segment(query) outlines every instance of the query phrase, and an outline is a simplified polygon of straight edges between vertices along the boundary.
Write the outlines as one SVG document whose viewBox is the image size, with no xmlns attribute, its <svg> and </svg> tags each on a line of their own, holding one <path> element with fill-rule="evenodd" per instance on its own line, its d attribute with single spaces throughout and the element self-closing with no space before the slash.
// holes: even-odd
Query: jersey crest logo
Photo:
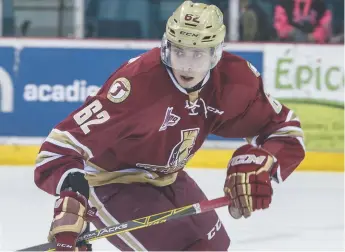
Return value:
<svg viewBox="0 0 345 252">
<path fill-rule="evenodd" d="M 140 163 L 137 163 L 136 166 L 151 171 L 156 172 L 160 172 L 165 174 L 169 174 L 177 171 L 184 168 L 188 161 L 192 158 L 193 154 L 192 151 L 196 143 L 197 138 L 200 130 L 199 128 L 194 128 L 190 129 L 186 129 L 181 131 L 181 139 L 179 143 L 175 145 L 170 154 L 168 161 L 166 165 L 156 165 Z"/>
<path fill-rule="evenodd" d="M 163 131 L 166 130 L 168 126 L 174 126 L 178 123 L 181 118 L 178 116 L 172 113 L 173 107 L 168 107 L 167 109 L 163 123 L 160 128 L 159 131 Z"/>
<path fill-rule="evenodd" d="M 111 86 L 108 92 L 107 97 L 111 102 L 116 103 L 120 103 L 126 99 L 129 95 L 131 90 L 131 86 L 129 80 L 125 78 L 119 78 L 115 80 Z"/>
<path fill-rule="evenodd" d="M 199 128 L 195 128 L 191 129 L 181 130 L 181 141 L 175 146 L 170 155 L 170 157 L 168 161 L 168 166 L 173 167 L 175 167 L 184 166 L 191 157 L 191 152 L 196 142 L 196 140 L 200 130 Z"/>
</svg>

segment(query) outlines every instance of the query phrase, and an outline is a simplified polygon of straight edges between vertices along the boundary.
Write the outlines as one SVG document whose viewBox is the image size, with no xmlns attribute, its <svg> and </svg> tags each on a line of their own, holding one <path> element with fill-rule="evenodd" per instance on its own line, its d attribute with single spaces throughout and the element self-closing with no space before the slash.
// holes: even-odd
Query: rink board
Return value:
<svg viewBox="0 0 345 252">
<path fill-rule="evenodd" d="M 31 141 L 35 138 L 44 139 L 53 127 L 75 109 L 81 105 L 87 95 L 96 92 L 111 72 L 127 60 L 152 48 L 160 45 L 160 41 L 98 40 L 40 39 L 22 39 L 0 38 L 0 165 L 33 165 L 41 141 Z M 265 90 L 297 113 L 300 118 L 305 135 L 305 142 L 307 151 L 306 158 L 300 166 L 298 170 L 315 171 L 344 171 L 344 102 L 343 98 L 344 88 L 344 61 L 339 55 L 344 55 L 344 45 L 318 45 L 259 43 L 230 43 L 225 45 L 224 49 L 242 57 L 251 62 L 261 74 L 265 84 Z M 215 144 L 199 151 L 188 164 L 189 167 L 225 168 L 235 148 L 232 143 L 238 139 L 225 139 L 210 134 L 206 142 L 220 141 L 220 145 Z M 21 141 L 14 143 L 11 139 L 20 137 Z"/>
<path fill-rule="evenodd" d="M 305 159 L 299 167 L 298 170 L 303 171 L 312 171 L 335 172 L 344 172 L 344 153 L 307 152 Z M 39 146 L 32 146 L 0 145 L 0 165 L 34 165 L 36 156 L 39 150 Z M 225 168 L 233 153 L 233 150 L 217 149 L 200 149 L 187 165 L 187 167 L 199 167 L 221 169 Z"/>
</svg>

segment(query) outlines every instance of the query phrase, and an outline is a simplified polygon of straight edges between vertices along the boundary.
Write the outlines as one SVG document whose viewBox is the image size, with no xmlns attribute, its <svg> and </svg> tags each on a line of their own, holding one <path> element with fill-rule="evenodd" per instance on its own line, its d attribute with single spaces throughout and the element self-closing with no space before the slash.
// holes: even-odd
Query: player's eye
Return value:
<svg viewBox="0 0 345 252">
<path fill-rule="evenodd" d="M 195 52 L 194 55 L 195 58 L 199 58 L 203 57 L 203 53 L 199 52 Z"/>
<path fill-rule="evenodd" d="M 183 51 L 179 49 L 175 49 L 174 52 L 177 57 L 181 57 L 185 54 L 184 53 Z"/>
<path fill-rule="evenodd" d="M 194 58 L 201 58 L 205 56 L 205 53 L 201 51 L 195 51 L 194 54 Z"/>
</svg>

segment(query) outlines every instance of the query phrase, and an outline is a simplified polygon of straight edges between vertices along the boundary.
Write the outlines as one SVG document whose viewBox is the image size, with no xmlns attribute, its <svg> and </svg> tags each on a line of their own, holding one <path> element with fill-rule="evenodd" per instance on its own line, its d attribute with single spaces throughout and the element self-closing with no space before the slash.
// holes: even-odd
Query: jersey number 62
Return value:
<svg viewBox="0 0 345 252">
<path fill-rule="evenodd" d="M 89 125 L 101 124 L 105 122 L 110 119 L 110 117 L 107 111 L 103 110 L 102 109 L 102 105 L 99 100 L 95 100 L 87 106 L 73 116 L 74 119 L 84 133 L 84 134 L 88 134 L 90 131 Z M 89 120 L 94 114 L 98 118 Z"/>
</svg>

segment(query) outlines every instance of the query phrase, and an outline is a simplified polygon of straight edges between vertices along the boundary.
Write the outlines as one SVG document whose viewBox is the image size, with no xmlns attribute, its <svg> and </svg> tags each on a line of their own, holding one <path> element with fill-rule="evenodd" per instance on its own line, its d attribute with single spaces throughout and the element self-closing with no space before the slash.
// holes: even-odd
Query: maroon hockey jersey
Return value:
<svg viewBox="0 0 345 252">
<path fill-rule="evenodd" d="M 42 145 L 36 161 L 35 182 L 40 188 L 51 194 L 59 194 L 63 180 L 71 172 L 84 172 L 91 187 L 112 183 L 130 183 L 137 182 L 150 183 L 156 186 L 164 186 L 174 182 L 178 171 L 184 167 L 188 161 L 202 145 L 208 134 L 212 134 L 230 138 L 246 138 L 251 144 L 263 147 L 278 159 L 280 166 L 277 177 L 283 180 L 297 167 L 304 157 L 303 133 L 298 119 L 293 112 L 265 93 L 260 75 L 248 61 L 224 51 L 222 58 L 216 67 L 207 75 L 199 92 L 189 94 L 175 82 L 170 71 L 160 60 L 160 48 L 155 48 L 127 62 L 112 74 L 95 96 L 89 97 L 81 107 L 72 113 L 52 130 Z"/>
</svg>

